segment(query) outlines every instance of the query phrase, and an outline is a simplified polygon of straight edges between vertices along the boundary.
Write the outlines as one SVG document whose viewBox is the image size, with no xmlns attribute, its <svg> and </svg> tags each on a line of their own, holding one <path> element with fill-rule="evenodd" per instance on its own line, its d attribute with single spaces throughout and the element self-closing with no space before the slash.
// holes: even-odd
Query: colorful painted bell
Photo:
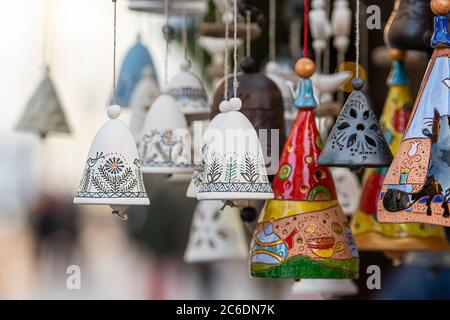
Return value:
<svg viewBox="0 0 450 320">
<path fill-rule="evenodd" d="M 353 91 L 348 98 L 334 126 L 329 135 L 318 161 L 319 165 L 334 167 L 346 167 L 350 168 L 371 167 L 380 167 L 387 166 L 391 163 L 393 156 L 385 139 L 382 132 L 375 113 L 369 103 L 368 99 L 361 90 L 364 85 L 364 81 L 359 78 L 355 78 L 352 83 L 353 87 Z"/>
<path fill-rule="evenodd" d="M 158 82 L 155 66 L 149 51 L 143 44 L 139 36 L 136 42 L 129 50 L 126 55 L 122 64 L 117 83 L 116 96 L 116 100 L 117 104 L 123 107 L 128 107 L 129 105 L 131 96 L 139 81 L 141 80 L 143 71 L 146 67 L 150 67 L 152 70 L 152 74 L 156 83 Z"/>
<path fill-rule="evenodd" d="M 435 19 L 435 32 L 432 39 L 432 44 L 435 49 L 425 75 L 408 124 L 397 154 L 384 180 L 378 205 L 378 221 L 392 223 L 417 222 L 450 226 L 450 216 L 448 204 L 450 191 L 450 163 L 447 153 L 450 148 L 449 106 L 450 88 L 450 36 L 447 30 L 446 7 L 445 10 L 434 9 L 433 11 L 438 15 Z M 433 9 L 434 0 L 431 4 Z"/>
<path fill-rule="evenodd" d="M 413 223 L 403 224 L 391 224 L 379 223 L 376 217 L 377 206 L 381 189 L 387 168 L 371 168 L 366 170 L 363 180 L 364 185 L 360 200 L 359 206 L 354 215 L 351 222 L 352 230 L 359 249 L 370 251 L 397 251 L 438 250 L 447 249 L 448 247 L 443 228 L 439 226 Z M 394 155 L 398 152 L 401 140 L 410 116 L 413 102 L 406 73 L 403 66 L 404 54 L 398 50 L 392 49 L 391 56 L 394 60 L 388 81 L 389 89 L 382 116 L 380 121 L 386 138 Z"/>
<path fill-rule="evenodd" d="M 208 5 L 206 0 L 170 0 L 169 4 L 170 8 L 170 14 L 173 15 L 201 15 L 207 11 Z M 130 10 L 152 13 L 160 14 L 164 14 L 164 4 L 165 0 L 130 0 L 129 7 Z"/>
<path fill-rule="evenodd" d="M 296 121 L 284 146 L 279 169 L 273 180 L 275 199 L 267 202 L 259 218 L 258 224 L 252 239 L 250 257 L 250 268 L 252 277 L 271 278 L 287 278 L 302 279 L 307 278 L 330 279 L 351 279 L 357 277 L 359 264 L 358 254 L 348 221 L 339 205 L 331 173 L 327 168 L 317 165 L 322 143 L 314 119 L 314 109 L 317 105 L 313 95 L 310 77 L 315 72 L 315 65 L 310 59 L 302 58 L 296 63 L 296 72 L 301 77 L 299 93 L 295 101 L 295 106 L 299 109 Z"/>
<path fill-rule="evenodd" d="M 138 83 L 131 96 L 130 101 L 130 107 L 132 110 L 132 116 L 130 122 L 130 130 L 136 142 L 139 142 L 144 123 L 145 118 L 148 111 L 153 103 L 160 94 L 159 88 L 153 77 L 153 71 L 150 66 L 144 68 L 141 80 Z"/>
<path fill-rule="evenodd" d="M 208 128 L 203 136 L 204 142 L 203 150 L 204 167 L 197 196 L 198 200 L 231 200 L 273 199 L 272 189 L 268 180 L 265 163 L 257 133 L 248 119 L 240 111 L 243 102 L 238 98 L 232 98 L 229 102 L 225 101 L 220 105 L 220 109 L 223 114 L 215 128 Z"/>
<path fill-rule="evenodd" d="M 356 295 L 358 292 L 358 288 L 355 283 L 351 280 L 347 279 L 303 279 L 303 280 L 295 282 L 292 287 L 292 294 L 296 295 L 300 295 L 320 293 L 324 299 L 328 299 L 336 297 L 349 296 Z"/>
<path fill-rule="evenodd" d="M 113 213 L 122 215 L 125 207 L 131 205 L 149 205 L 149 200 L 145 188 L 142 174 L 140 168 L 140 161 L 136 144 L 128 128 L 121 120 L 117 119 L 120 114 L 120 107 L 116 105 L 108 107 L 108 116 L 110 120 L 105 123 L 98 131 L 91 145 L 85 167 L 79 187 L 75 195 L 74 202 L 76 204 L 110 205 L 113 209 Z"/>
<path fill-rule="evenodd" d="M 188 244 L 184 256 L 184 261 L 189 263 L 200 262 L 213 262 L 226 260 L 245 259 L 248 253 L 247 241 L 245 235 L 244 229 L 239 217 L 239 208 L 226 206 L 222 211 L 223 203 L 220 201 L 199 201 L 194 213 Z"/>
<path fill-rule="evenodd" d="M 46 67 L 45 76 L 43 80 L 40 83 L 27 105 L 16 126 L 16 130 L 21 131 L 33 132 L 39 134 L 43 139 L 51 132 L 70 133 L 70 129 L 65 116 L 63 108 L 53 83 L 50 77 L 50 72 L 48 67 Z"/>
<path fill-rule="evenodd" d="M 190 64 L 188 61 L 184 61 L 180 66 L 180 72 L 170 80 L 167 86 L 167 94 L 173 97 L 181 111 L 187 116 L 194 116 L 197 118 L 195 119 L 208 117 L 210 112 L 210 107 L 208 103 L 208 98 L 202 82 L 195 74 L 190 71 Z"/>
<path fill-rule="evenodd" d="M 280 75 L 279 68 L 277 63 L 272 61 L 266 65 L 266 76 L 270 79 L 276 84 L 282 95 L 284 108 L 284 115 L 285 119 L 290 120 L 295 120 L 296 115 L 297 111 L 293 105 L 294 97 L 293 92 L 289 86 L 284 78 Z"/>
<path fill-rule="evenodd" d="M 141 169 L 144 174 L 152 173 L 157 174 L 191 173 L 193 170 L 190 135 L 185 117 L 184 116 L 173 98 L 167 94 L 161 94 L 155 101 L 147 114 L 144 125 L 139 144 L 139 152 L 141 156 L 142 165 Z"/>
<path fill-rule="evenodd" d="M 237 81 L 239 85 L 238 96 L 242 102 L 242 107 L 241 111 L 251 123 L 259 135 L 264 132 L 270 133 L 273 138 L 274 130 L 278 130 L 278 137 L 277 141 L 270 141 L 273 139 L 268 139 L 266 144 L 262 145 L 264 154 L 273 157 L 271 150 L 273 145 L 277 142 L 280 147 L 275 150 L 279 151 L 284 143 L 286 137 L 285 130 L 283 100 L 283 96 L 275 83 L 266 76 L 258 72 L 257 66 L 254 59 L 248 57 L 243 59 L 240 65 L 244 73 L 238 74 Z M 223 98 L 224 86 L 224 81 L 221 81 L 215 88 L 212 106 L 211 117 L 213 117 L 219 113 L 219 106 Z M 228 77 L 228 97 L 233 97 L 233 77 Z"/>
</svg>

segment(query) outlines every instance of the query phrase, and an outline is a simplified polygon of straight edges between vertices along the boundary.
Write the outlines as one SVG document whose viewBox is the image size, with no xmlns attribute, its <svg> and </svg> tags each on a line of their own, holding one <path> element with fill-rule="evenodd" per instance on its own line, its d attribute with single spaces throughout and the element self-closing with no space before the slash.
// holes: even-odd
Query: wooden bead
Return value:
<svg viewBox="0 0 450 320">
<path fill-rule="evenodd" d="M 392 60 L 404 60 L 406 56 L 406 52 L 402 50 L 396 49 L 390 49 L 390 56 Z"/>
<path fill-rule="evenodd" d="M 308 78 L 312 76 L 316 70 L 316 66 L 314 62 L 311 59 L 307 58 L 301 58 L 296 62 L 295 67 L 295 71 L 298 76 L 302 78 Z"/>
<path fill-rule="evenodd" d="M 435 15 L 447 15 L 450 10 L 450 0 L 432 0 L 430 4 L 431 9 Z"/>
</svg>

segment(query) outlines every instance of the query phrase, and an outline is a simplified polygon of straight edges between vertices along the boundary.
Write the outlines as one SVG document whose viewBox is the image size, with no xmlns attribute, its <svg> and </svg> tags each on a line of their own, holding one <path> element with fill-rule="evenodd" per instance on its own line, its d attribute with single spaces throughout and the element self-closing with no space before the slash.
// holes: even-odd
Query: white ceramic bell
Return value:
<svg viewBox="0 0 450 320">
<path fill-rule="evenodd" d="M 296 117 L 298 110 L 294 106 L 293 101 L 294 103 L 294 98 L 293 93 L 286 81 L 281 75 L 279 71 L 279 67 L 277 63 L 271 60 L 266 66 L 266 76 L 270 79 L 276 84 L 279 89 L 281 93 L 283 98 L 285 118 L 287 119 L 291 119 Z"/>
<path fill-rule="evenodd" d="M 243 102 L 238 98 L 232 98 L 229 102 L 223 101 L 219 108 L 223 115 L 216 127 L 212 129 L 208 128 L 203 136 L 204 142 L 203 151 L 204 167 L 197 197 L 200 200 L 231 200 L 273 199 L 274 195 L 268 179 L 260 142 L 253 126 L 247 118 L 239 111 Z"/>
<path fill-rule="evenodd" d="M 170 80 L 167 86 L 167 93 L 174 98 L 181 111 L 186 115 L 207 115 L 211 112 L 208 102 L 208 98 L 202 82 L 195 74 L 190 71 L 190 64 L 188 61 L 184 61 L 180 66 L 180 72 Z"/>
<path fill-rule="evenodd" d="M 45 77 L 40 83 L 27 105 L 16 126 L 16 130 L 21 131 L 33 132 L 38 134 L 44 138 L 50 132 L 71 133 L 67 123 L 66 118 L 55 88 L 49 74 L 49 68 L 46 66 Z"/>
<path fill-rule="evenodd" d="M 336 296 L 347 296 L 354 295 L 358 293 L 358 288 L 352 280 L 346 279 L 302 279 L 299 281 L 294 283 L 292 287 L 292 294 L 306 294 L 319 293 L 326 298 L 330 298 Z"/>
<path fill-rule="evenodd" d="M 186 197 L 191 198 L 197 198 L 198 192 L 198 188 L 201 183 L 201 180 L 204 168 L 204 161 L 203 154 L 202 150 L 204 141 L 203 136 L 208 129 L 214 129 L 220 121 L 224 114 L 223 113 L 219 113 L 209 122 L 206 128 L 203 132 L 202 137 L 200 144 L 202 145 L 200 152 L 200 158 L 203 160 L 199 163 L 196 163 L 194 167 L 194 171 L 192 175 L 191 180 L 186 193 Z"/>
<path fill-rule="evenodd" d="M 184 116 L 176 104 L 176 101 L 170 96 L 166 94 L 162 94 L 154 102 L 146 116 L 144 125 L 139 144 L 139 152 L 141 156 L 142 165 L 141 169 L 144 174 L 148 173 L 161 174 L 188 173 L 193 171 L 193 166 L 191 156 L 191 150 L 190 135 L 186 121 Z"/>
<path fill-rule="evenodd" d="M 361 191 L 360 183 L 356 175 L 352 171 L 347 168 L 339 168 L 330 168 L 336 186 L 336 190 L 340 206 L 346 215 L 349 216 L 353 215 L 358 206 L 359 199 Z"/>
<path fill-rule="evenodd" d="M 116 210 L 122 209 L 122 206 L 137 205 L 149 205 L 149 200 L 145 188 L 141 171 L 138 151 L 134 140 L 128 128 L 121 120 L 117 119 L 120 114 L 120 107 L 116 105 L 108 107 L 107 111 L 109 119 L 98 131 L 92 142 L 85 167 L 79 187 L 74 199 L 74 204 L 89 204 L 110 205 Z"/>
<path fill-rule="evenodd" d="M 223 210 L 219 210 L 223 207 L 222 201 L 199 201 L 194 212 L 188 244 L 185 252 L 184 259 L 187 263 L 202 262 L 211 262 L 236 259 L 246 259 L 248 252 L 248 247 L 243 226 L 239 216 L 239 208 L 226 206 Z"/>
<path fill-rule="evenodd" d="M 159 88 L 153 77 L 153 71 L 151 67 L 147 66 L 143 71 L 142 77 L 141 79 L 132 93 L 130 100 L 130 107 L 132 111 L 132 114 L 130 122 L 130 130 L 136 142 L 140 142 L 139 141 L 144 124 L 145 117 L 148 111 L 155 100 L 160 94 Z"/>
<path fill-rule="evenodd" d="M 200 15 L 204 14 L 207 10 L 208 6 L 208 2 L 205 0 L 169 0 L 170 12 L 171 15 Z M 164 10 L 165 0 L 130 0 L 129 7 L 130 10 L 142 11 L 144 12 L 160 14 L 164 14 Z"/>
</svg>

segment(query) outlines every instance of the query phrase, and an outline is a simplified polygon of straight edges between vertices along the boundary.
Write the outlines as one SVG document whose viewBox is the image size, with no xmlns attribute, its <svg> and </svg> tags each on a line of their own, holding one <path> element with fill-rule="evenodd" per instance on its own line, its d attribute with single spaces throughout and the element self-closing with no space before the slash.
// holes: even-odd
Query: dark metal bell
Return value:
<svg viewBox="0 0 450 320">
<path fill-rule="evenodd" d="M 377 118 L 364 93 L 360 91 L 364 85 L 363 79 L 355 78 L 352 83 L 354 89 L 348 98 L 333 128 L 330 133 L 325 145 L 318 160 L 318 164 L 331 167 L 346 167 L 350 168 L 371 167 L 384 167 L 389 166 L 392 161 L 393 156 L 382 132 Z"/>
<path fill-rule="evenodd" d="M 237 78 L 238 84 L 237 95 L 242 101 L 242 106 L 240 111 L 246 116 L 253 125 L 259 135 L 262 129 L 270 130 L 275 129 L 279 129 L 279 152 L 281 153 L 285 140 L 284 102 L 280 91 L 275 83 L 266 76 L 258 72 L 258 68 L 254 59 L 250 58 L 244 58 L 240 65 L 243 72 L 238 74 Z M 214 92 L 213 102 L 211 110 L 211 119 L 220 112 L 219 105 L 223 101 L 224 85 L 224 80 L 221 80 L 217 85 Z M 233 98 L 233 76 L 228 77 L 228 88 L 227 99 Z M 272 157 L 271 148 L 271 140 L 268 135 L 267 146 L 262 145 L 263 151 L 267 150 L 267 155 Z M 266 132 L 269 135 L 270 131 Z"/>
<path fill-rule="evenodd" d="M 431 52 L 430 40 L 433 32 L 433 14 L 430 8 L 430 0 L 396 0 L 393 11 L 384 31 L 385 41 L 390 48 L 395 48 L 405 50 L 415 50 Z"/>
</svg>

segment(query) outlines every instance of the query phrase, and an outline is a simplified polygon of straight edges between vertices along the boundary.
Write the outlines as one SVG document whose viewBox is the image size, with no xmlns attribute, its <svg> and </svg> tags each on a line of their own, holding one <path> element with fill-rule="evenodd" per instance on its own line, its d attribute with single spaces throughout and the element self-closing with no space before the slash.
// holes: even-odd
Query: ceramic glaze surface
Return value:
<svg viewBox="0 0 450 320">
<path fill-rule="evenodd" d="M 450 65 L 449 61 L 450 49 L 446 47 L 437 47 L 434 52 L 426 73 L 413 110 L 411 119 L 400 145 L 399 150 L 387 174 L 383 184 L 378 205 L 378 217 L 381 222 L 399 223 L 404 222 L 418 222 L 450 226 L 448 203 L 450 191 L 450 164 L 446 155 L 450 147 L 449 107 L 450 87 Z"/>
<path fill-rule="evenodd" d="M 366 170 L 363 180 L 364 184 L 359 206 L 351 222 L 352 228 L 359 250 L 378 250 L 382 251 L 395 250 L 407 251 L 412 250 L 429 250 L 445 248 L 447 245 L 443 228 L 438 226 L 412 223 L 404 224 L 389 224 L 379 223 L 376 217 L 377 206 L 380 193 L 387 168 L 371 169 Z M 401 61 L 394 61 L 389 82 L 390 86 L 381 119 L 381 123 L 384 135 L 390 146 L 392 153 L 396 154 L 400 146 L 401 140 L 409 119 L 413 102 L 403 65 Z"/>
</svg>

